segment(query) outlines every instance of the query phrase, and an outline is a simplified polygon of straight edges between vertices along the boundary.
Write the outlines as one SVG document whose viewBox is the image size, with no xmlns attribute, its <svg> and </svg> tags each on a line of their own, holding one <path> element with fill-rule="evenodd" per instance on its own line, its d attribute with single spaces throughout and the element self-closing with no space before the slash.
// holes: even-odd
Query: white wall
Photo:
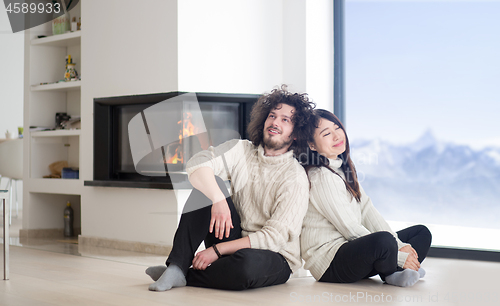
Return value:
<svg viewBox="0 0 500 306">
<path fill-rule="evenodd" d="M 81 2 L 82 10 L 82 110 L 81 161 L 80 176 L 85 180 L 93 180 L 93 99 L 99 97 L 166 92 L 177 90 L 177 0 L 146 0 L 139 5 L 135 0 L 86 0 Z M 177 224 L 177 205 L 173 191 L 140 189 L 84 187 L 81 198 L 82 222 L 82 235 L 122 240 L 169 244 L 172 239 L 167 235 L 174 230 Z"/>
<path fill-rule="evenodd" d="M 306 92 L 322 108 L 333 110 L 333 2 L 329 0 L 308 1 L 304 0 L 243 0 L 239 1 L 225 0 L 183 0 L 178 3 L 179 21 L 179 90 L 187 91 L 232 92 L 261 94 L 284 82 L 293 91 Z"/>
<path fill-rule="evenodd" d="M 309 95 L 316 103 L 318 108 L 326 109 L 333 112 L 333 84 L 334 80 L 333 37 L 333 1 L 329 0 L 315 0 L 306 2 L 306 87 L 306 91 Z"/>
<path fill-rule="evenodd" d="M 282 58 L 283 50 L 282 37 L 283 25 L 282 0 L 242 0 L 238 1 L 228 0 L 184 0 L 179 2 L 179 89 L 183 91 L 245 93 L 255 93 L 260 94 L 282 83 Z"/>
<path fill-rule="evenodd" d="M 302 92 L 306 92 L 306 67 L 307 63 L 306 52 L 306 0 L 296 0 L 292 1 L 283 1 L 283 30 L 282 34 L 283 38 L 283 68 L 282 73 L 283 83 L 288 84 L 291 91 Z"/>
<path fill-rule="evenodd" d="M 287 84 L 292 91 L 307 92 L 310 98 L 316 103 L 317 107 L 333 111 L 333 83 L 334 79 L 333 68 L 333 0 L 316 0 L 312 1 L 300 0 L 288 0 L 283 2 L 283 82 Z"/>
<path fill-rule="evenodd" d="M 4 5 L 0 5 L 0 101 L 0 138 L 5 138 L 6 129 L 10 131 L 13 137 L 18 137 L 18 127 L 23 126 L 23 92 L 24 70 L 24 32 L 12 33 L 7 13 Z M 22 208 L 22 180 L 18 184 L 18 199 L 21 210 Z M 0 179 L 0 187 L 5 188 L 7 184 L 7 178 Z"/>
<path fill-rule="evenodd" d="M 18 137 L 18 132 L 17 128 L 23 126 L 23 94 L 24 46 L 24 33 L 20 32 L 13 34 L 11 28 L 5 7 L 2 3 L 0 6 L 0 97 L 0 138 L 5 138 L 5 133 L 7 129 L 11 132 L 13 137 Z"/>
</svg>

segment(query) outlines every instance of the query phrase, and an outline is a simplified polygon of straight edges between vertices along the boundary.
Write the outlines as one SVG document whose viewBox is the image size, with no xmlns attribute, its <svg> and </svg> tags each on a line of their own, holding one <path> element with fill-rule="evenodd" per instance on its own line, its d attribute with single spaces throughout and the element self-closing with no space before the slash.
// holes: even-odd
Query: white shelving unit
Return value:
<svg viewBox="0 0 500 306">
<path fill-rule="evenodd" d="M 81 116 L 81 101 L 82 81 L 59 82 L 64 78 L 66 56 L 71 55 L 77 71 L 82 76 L 81 50 L 82 32 L 78 31 L 57 35 L 52 35 L 52 23 L 48 22 L 25 31 L 25 40 L 24 133 L 24 203 L 23 214 L 27 215 L 27 220 L 23 220 L 23 230 L 46 230 L 60 229 L 63 225 L 61 216 L 67 200 L 71 200 L 76 214 L 79 215 L 81 193 L 83 186 L 83 179 L 64 179 L 42 178 L 50 174 L 49 164 L 58 161 L 67 161 L 69 167 L 80 167 L 80 140 L 81 130 L 64 130 L 30 131 L 30 126 L 45 127 L 55 127 L 55 119 L 56 113 L 66 113 L 71 116 Z M 81 1 L 69 12 L 71 17 L 81 18 Z M 80 226 L 76 223 L 75 228 Z"/>
</svg>

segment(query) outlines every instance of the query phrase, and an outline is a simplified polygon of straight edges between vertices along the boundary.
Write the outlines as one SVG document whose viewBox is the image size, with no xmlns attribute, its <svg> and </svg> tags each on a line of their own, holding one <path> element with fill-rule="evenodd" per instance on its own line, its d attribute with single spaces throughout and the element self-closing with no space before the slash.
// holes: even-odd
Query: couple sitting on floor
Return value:
<svg viewBox="0 0 500 306">
<path fill-rule="evenodd" d="M 405 287 L 415 283 L 426 273 L 420 266 L 430 248 L 431 234 L 425 226 L 419 225 L 394 233 L 376 209 L 358 182 L 355 169 L 350 157 L 348 139 L 343 126 L 336 116 L 325 110 L 313 110 L 314 105 L 305 94 L 290 93 L 284 86 L 260 98 L 253 108 L 248 129 L 249 140 L 232 140 L 197 154 L 190 159 L 186 166 L 190 182 L 194 188 L 186 203 L 174 238 L 172 250 L 165 265 L 147 268 L 146 273 L 155 281 L 148 290 L 163 291 L 186 285 L 191 286 L 235 290 L 263 287 L 285 283 L 293 272 L 297 271 L 305 259 L 305 266 L 318 281 L 340 283 L 354 282 L 377 274 L 388 284 Z M 232 195 L 228 192 L 223 180 L 230 180 Z M 206 249 L 194 255 L 203 240 Z"/>
</svg>

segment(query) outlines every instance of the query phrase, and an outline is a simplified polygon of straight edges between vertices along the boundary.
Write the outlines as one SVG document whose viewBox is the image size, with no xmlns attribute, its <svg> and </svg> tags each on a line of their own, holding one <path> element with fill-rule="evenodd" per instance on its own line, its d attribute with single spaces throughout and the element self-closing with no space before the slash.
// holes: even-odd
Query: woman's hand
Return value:
<svg viewBox="0 0 500 306">
<path fill-rule="evenodd" d="M 231 213 L 228 205 L 226 199 L 217 202 L 212 205 L 211 218 L 209 229 L 210 234 L 215 230 L 215 237 L 220 239 L 224 239 L 224 233 L 226 234 L 226 238 L 229 237 L 230 230 L 233 226 L 231 217 Z"/>
<path fill-rule="evenodd" d="M 192 262 L 193 268 L 196 270 L 204 270 L 212 263 L 218 259 L 218 257 L 215 251 L 212 247 L 209 248 L 204 250 L 198 253 L 197 253 Z"/>
<path fill-rule="evenodd" d="M 420 264 L 417 258 L 411 252 L 408 256 L 406 261 L 403 267 L 403 269 L 411 269 L 417 271 L 419 270 L 420 266 Z"/>
<path fill-rule="evenodd" d="M 416 271 L 420 268 L 420 264 L 418 260 L 418 254 L 414 248 L 409 245 L 407 245 L 403 247 L 398 250 L 409 254 L 406 261 L 404 266 L 402 267 L 405 269 L 411 269 Z"/>
<path fill-rule="evenodd" d="M 418 259 L 418 254 L 414 248 L 409 245 L 407 245 L 399 249 L 399 251 L 407 253 L 412 254 Z"/>
</svg>

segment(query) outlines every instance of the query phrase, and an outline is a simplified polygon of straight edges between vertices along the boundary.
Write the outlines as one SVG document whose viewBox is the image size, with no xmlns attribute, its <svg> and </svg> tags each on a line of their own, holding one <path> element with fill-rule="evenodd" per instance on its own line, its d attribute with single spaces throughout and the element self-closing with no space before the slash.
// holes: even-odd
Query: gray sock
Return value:
<svg viewBox="0 0 500 306">
<path fill-rule="evenodd" d="M 420 278 L 420 274 L 416 271 L 411 269 L 404 269 L 406 270 L 396 272 L 388 276 L 386 276 L 385 280 L 387 284 L 403 287 L 411 286 L 415 284 L 419 279 Z"/>
<path fill-rule="evenodd" d="M 419 268 L 418 272 L 420 276 L 420 278 L 423 278 L 425 276 L 426 272 L 423 268 Z"/>
<path fill-rule="evenodd" d="M 165 291 L 170 289 L 176 287 L 186 286 L 186 280 L 185 276 L 180 268 L 176 265 L 170 264 L 158 280 L 154 283 L 149 286 L 149 291 Z"/>
<path fill-rule="evenodd" d="M 167 268 L 167 266 L 163 265 L 161 266 L 153 266 L 146 269 L 145 273 L 151 277 L 154 281 L 157 281 L 165 271 Z"/>
</svg>

